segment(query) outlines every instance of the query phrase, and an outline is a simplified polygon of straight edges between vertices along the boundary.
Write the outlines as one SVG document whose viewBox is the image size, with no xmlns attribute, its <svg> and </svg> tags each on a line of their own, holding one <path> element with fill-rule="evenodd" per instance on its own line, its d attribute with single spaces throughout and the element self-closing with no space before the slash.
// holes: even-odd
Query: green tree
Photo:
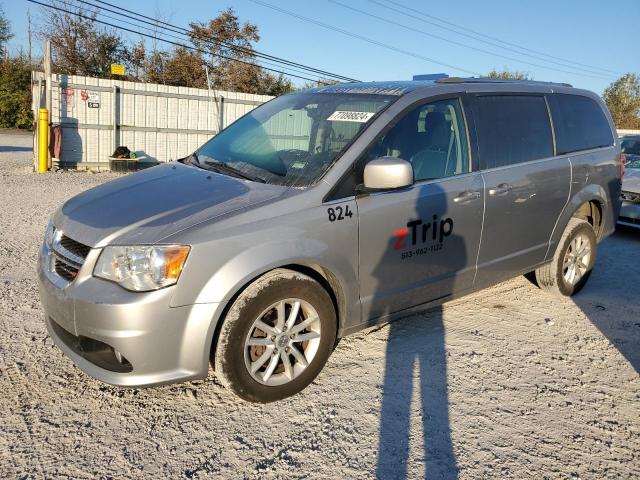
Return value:
<svg viewBox="0 0 640 480">
<path fill-rule="evenodd" d="M 31 67 L 26 56 L 21 55 L 14 58 L 10 58 L 0 61 L 0 128 L 31 128 L 33 121 L 31 107 Z"/>
<path fill-rule="evenodd" d="M 281 74 L 277 76 L 275 76 L 265 72 L 263 76 L 262 83 L 257 91 L 261 94 L 275 96 L 286 94 L 294 91 L 295 89 L 290 79 Z"/>
<path fill-rule="evenodd" d="M 499 71 L 495 69 L 490 72 L 487 75 L 488 78 L 502 79 L 525 80 L 533 80 L 529 73 L 525 72 L 517 71 L 510 71 L 506 69 Z"/>
<path fill-rule="evenodd" d="M 0 58 L 5 58 L 7 55 L 7 42 L 14 36 L 11 31 L 11 27 L 9 22 L 5 15 L 3 10 L 0 5 Z"/>
<path fill-rule="evenodd" d="M 613 118 L 615 124 L 617 128 L 640 129 L 640 78 L 637 74 L 627 73 L 607 87 L 604 92 L 603 98 Z"/>
</svg>

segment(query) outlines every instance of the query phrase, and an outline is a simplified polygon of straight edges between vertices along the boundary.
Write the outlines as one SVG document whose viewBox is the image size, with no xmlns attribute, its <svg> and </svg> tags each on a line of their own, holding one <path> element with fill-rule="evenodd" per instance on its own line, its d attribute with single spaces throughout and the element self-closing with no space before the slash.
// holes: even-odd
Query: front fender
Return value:
<svg viewBox="0 0 640 480">
<path fill-rule="evenodd" d="M 242 252 L 226 261 L 205 284 L 196 297 L 195 303 L 228 302 L 246 285 L 252 280 L 273 269 L 287 265 L 300 265 L 329 271 L 337 280 L 343 290 L 357 286 L 356 271 L 350 267 L 352 260 L 346 255 L 337 253 L 322 241 L 311 239 L 297 239 L 293 240 L 262 243 Z M 352 293 L 342 292 L 345 299 L 358 297 L 357 288 Z"/>
<path fill-rule="evenodd" d="M 327 218 L 326 207 L 309 208 L 300 214 L 268 218 L 259 222 L 245 223 L 226 229 L 213 225 L 209 231 L 192 233 L 192 238 L 177 239 L 193 246 L 172 300 L 172 307 L 200 303 L 227 303 L 252 280 L 271 269 L 288 265 L 299 265 L 309 267 L 321 272 L 329 272 L 326 276 L 335 290 L 338 285 L 342 292 L 336 292 L 336 297 L 344 299 L 344 317 L 359 324 L 359 291 L 357 277 L 358 268 L 357 241 L 358 235 L 357 216 L 347 217 L 341 222 L 332 222 Z M 203 238 L 211 239 L 202 242 Z"/>
<path fill-rule="evenodd" d="M 258 245 L 231 258 L 214 273 L 197 294 L 194 304 L 216 304 L 215 308 L 205 336 L 202 361 L 205 369 L 209 358 L 208 346 L 212 345 L 218 326 L 224 319 L 224 315 L 230 302 L 247 286 L 254 280 L 270 270 L 287 265 L 295 265 L 304 266 L 318 270 L 333 278 L 331 282 L 333 288 L 341 290 L 335 292 L 342 315 L 338 316 L 339 323 L 338 328 L 339 332 L 350 326 L 360 324 L 360 307 L 358 286 L 355 269 L 348 267 L 352 260 L 341 255 L 328 259 L 328 246 L 317 240 L 270 242 Z M 268 262 L 260 261 L 269 258 Z"/>
</svg>

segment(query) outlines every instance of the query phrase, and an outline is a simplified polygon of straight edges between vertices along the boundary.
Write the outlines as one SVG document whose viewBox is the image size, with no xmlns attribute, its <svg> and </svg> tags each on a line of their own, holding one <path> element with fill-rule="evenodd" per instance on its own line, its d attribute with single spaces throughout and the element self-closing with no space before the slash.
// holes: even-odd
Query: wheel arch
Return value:
<svg viewBox="0 0 640 480">
<path fill-rule="evenodd" d="M 551 235 L 546 258 L 548 260 L 552 257 L 556 247 L 561 237 L 569 222 L 573 218 L 581 218 L 589 222 L 594 228 L 598 240 L 602 239 L 606 232 L 605 225 L 609 207 L 608 197 L 603 187 L 597 184 L 593 184 L 585 187 L 578 192 L 572 195 L 562 211 Z"/>
<path fill-rule="evenodd" d="M 602 232 L 603 222 L 603 205 L 598 199 L 592 199 L 581 204 L 573 213 L 572 218 L 578 218 L 587 221 L 593 228 L 598 239 L 600 238 Z"/>
<path fill-rule="evenodd" d="M 258 272 L 254 272 L 253 276 L 236 286 L 229 298 L 225 303 L 216 323 L 210 342 L 210 350 L 209 357 L 212 364 L 213 363 L 221 329 L 224 323 L 229 310 L 238 297 L 253 283 L 268 273 L 276 269 L 284 269 L 304 274 L 310 277 L 320 284 L 323 289 L 328 293 L 332 301 L 336 315 L 337 339 L 340 338 L 344 325 L 344 321 L 347 316 L 347 304 L 346 295 L 337 276 L 329 269 L 316 263 L 297 262 L 289 263 L 284 262 L 280 265 L 273 265 Z"/>
</svg>

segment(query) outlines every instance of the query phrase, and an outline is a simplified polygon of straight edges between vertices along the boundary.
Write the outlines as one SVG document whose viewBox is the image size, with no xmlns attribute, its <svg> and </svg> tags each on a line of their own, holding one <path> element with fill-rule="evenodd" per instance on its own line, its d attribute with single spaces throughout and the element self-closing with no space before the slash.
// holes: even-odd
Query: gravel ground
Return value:
<svg viewBox="0 0 640 480">
<path fill-rule="evenodd" d="M 31 174 L 30 136 L 0 133 L 0 478 L 210 478 L 395 478 L 410 477 L 482 479 L 567 478 L 640 478 L 640 299 L 640 232 L 620 231 L 601 245 L 598 262 L 587 288 L 573 300 L 547 296 L 521 277 L 446 305 L 441 309 L 414 316 L 342 340 L 322 373 L 308 389 L 293 398 L 266 406 L 243 403 L 219 385 L 212 374 L 205 381 L 148 389 L 125 390 L 104 385 L 83 374 L 53 346 L 46 333 L 37 291 L 35 268 L 38 249 L 48 216 L 70 196 L 115 177 L 111 174 L 63 173 Z"/>
</svg>

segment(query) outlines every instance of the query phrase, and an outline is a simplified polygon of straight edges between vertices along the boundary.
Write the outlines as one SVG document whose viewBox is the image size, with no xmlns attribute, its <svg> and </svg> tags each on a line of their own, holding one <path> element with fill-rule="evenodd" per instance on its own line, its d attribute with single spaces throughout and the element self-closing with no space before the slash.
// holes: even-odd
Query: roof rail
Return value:
<svg viewBox="0 0 640 480">
<path fill-rule="evenodd" d="M 435 80 L 435 83 L 444 84 L 471 83 L 518 83 L 527 84 L 550 85 L 554 85 L 568 87 L 572 87 L 574 86 L 568 83 L 549 82 L 529 80 L 509 79 L 482 77 L 469 77 L 465 78 L 457 77 L 449 77 Z"/>
</svg>

